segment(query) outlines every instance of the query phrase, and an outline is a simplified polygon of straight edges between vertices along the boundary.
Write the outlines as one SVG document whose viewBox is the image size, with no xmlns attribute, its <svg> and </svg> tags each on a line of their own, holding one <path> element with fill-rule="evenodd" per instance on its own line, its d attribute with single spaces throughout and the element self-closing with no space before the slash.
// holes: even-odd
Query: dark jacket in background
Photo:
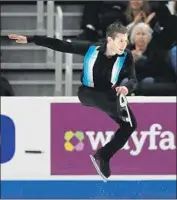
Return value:
<svg viewBox="0 0 177 200">
<path fill-rule="evenodd" d="M 8 81 L 8 80 L 3 77 L 0 76 L 0 96 L 14 96 L 14 92 L 12 88 L 12 87 Z"/>
</svg>

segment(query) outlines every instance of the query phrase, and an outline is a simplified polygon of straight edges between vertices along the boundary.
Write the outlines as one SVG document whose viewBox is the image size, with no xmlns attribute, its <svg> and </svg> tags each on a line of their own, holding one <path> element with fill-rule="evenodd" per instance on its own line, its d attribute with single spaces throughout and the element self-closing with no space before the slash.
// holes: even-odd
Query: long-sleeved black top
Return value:
<svg viewBox="0 0 177 200">
<path fill-rule="evenodd" d="M 83 72 L 81 77 L 81 81 L 83 85 L 90 87 L 94 87 L 96 89 L 100 91 L 104 91 L 109 90 L 114 87 L 119 86 L 121 80 L 126 77 L 129 79 L 125 86 L 127 87 L 130 93 L 135 89 L 137 81 L 136 79 L 135 68 L 134 64 L 133 57 L 130 51 L 126 49 L 122 55 L 115 55 L 109 58 L 105 54 L 106 46 L 105 44 L 97 45 L 85 43 L 71 42 L 43 36 L 34 36 L 27 38 L 28 42 L 32 42 L 38 45 L 46 47 L 57 51 L 75 54 L 83 55 L 84 57 Z"/>
</svg>

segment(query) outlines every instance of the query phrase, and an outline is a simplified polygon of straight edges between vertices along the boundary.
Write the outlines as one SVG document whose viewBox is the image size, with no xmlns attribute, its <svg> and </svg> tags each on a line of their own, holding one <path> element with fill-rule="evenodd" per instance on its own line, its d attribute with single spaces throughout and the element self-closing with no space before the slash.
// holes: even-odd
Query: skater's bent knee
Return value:
<svg viewBox="0 0 177 200">
<path fill-rule="evenodd" d="M 134 120 L 132 120 L 132 124 L 131 125 L 129 124 L 130 125 L 126 128 L 128 129 L 130 134 L 134 133 L 132 132 L 136 130 L 137 126 L 137 122 L 134 118 Z"/>
<path fill-rule="evenodd" d="M 131 120 L 131 124 L 129 121 L 128 123 L 129 123 L 127 127 L 127 123 L 127 122 L 123 124 L 123 125 L 125 129 L 129 129 L 131 133 L 133 131 L 137 128 L 137 122 L 135 118 Z"/>
</svg>

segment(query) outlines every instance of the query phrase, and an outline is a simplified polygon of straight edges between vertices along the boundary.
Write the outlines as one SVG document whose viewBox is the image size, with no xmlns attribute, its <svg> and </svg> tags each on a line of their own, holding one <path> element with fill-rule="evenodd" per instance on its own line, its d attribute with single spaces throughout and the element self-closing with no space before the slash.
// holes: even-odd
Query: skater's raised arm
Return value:
<svg viewBox="0 0 177 200">
<path fill-rule="evenodd" d="M 25 44 L 26 43 L 33 43 L 37 45 L 42 46 L 58 51 L 68 53 L 76 54 L 85 55 L 88 49 L 91 44 L 89 43 L 70 42 L 69 42 L 62 40 L 48 37 L 44 36 L 36 36 L 28 37 L 15 34 L 11 34 L 8 36 L 10 40 L 11 39 L 16 40 L 17 43 Z"/>
</svg>

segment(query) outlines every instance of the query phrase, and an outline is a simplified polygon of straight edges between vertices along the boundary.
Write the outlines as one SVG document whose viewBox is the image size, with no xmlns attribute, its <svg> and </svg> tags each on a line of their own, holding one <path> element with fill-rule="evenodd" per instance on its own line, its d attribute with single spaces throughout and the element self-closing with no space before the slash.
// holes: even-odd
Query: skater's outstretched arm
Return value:
<svg viewBox="0 0 177 200">
<path fill-rule="evenodd" d="M 48 37 L 44 36 L 33 36 L 31 37 L 23 36 L 15 34 L 11 34 L 7 36 L 10 38 L 8 39 L 16 40 L 17 43 L 25 44 L 26 43 L 34 43 L 37 45 L 42 46 L 58 51 L 68 53 L 76 54 L 85 55 L 88 49 L 91 44 L 89 43 L 70 42 L 69 42 L 62 40 Z"/>
</svg>

